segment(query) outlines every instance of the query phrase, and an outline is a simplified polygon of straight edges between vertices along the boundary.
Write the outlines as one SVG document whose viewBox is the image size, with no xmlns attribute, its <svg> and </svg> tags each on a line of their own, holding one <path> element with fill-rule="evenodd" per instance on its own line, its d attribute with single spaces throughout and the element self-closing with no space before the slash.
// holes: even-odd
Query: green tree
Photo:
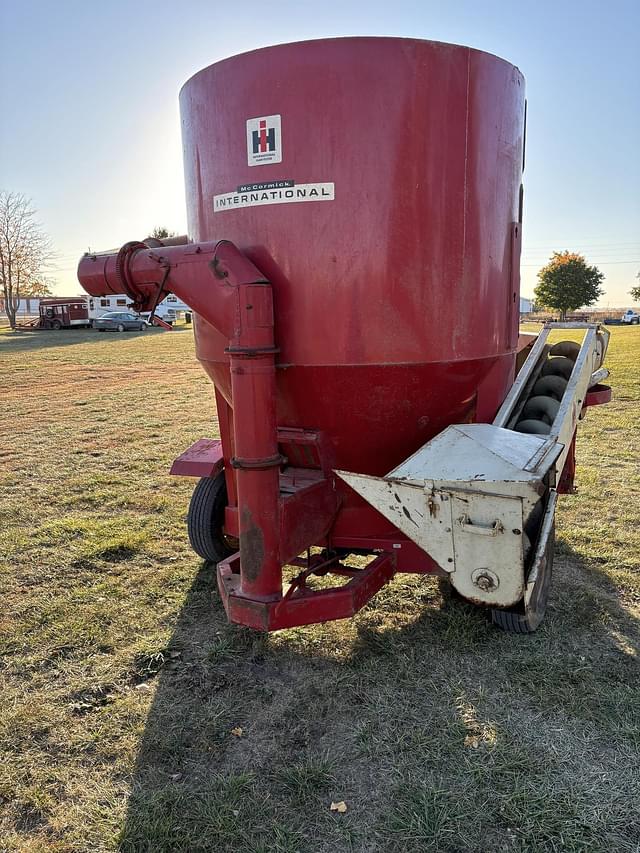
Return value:
<svg viewBox="0 0 640 853">
<path fill-rule="evenodd" d="M 630 291 L 631 296 L 635 301 L 640 302 L 640 285 L 633 287 Z M 640 283 L 640 271 L 636 276 L 636 277 Z"/>
<path fill-rule="evenodd" d="M 160 240 L 167 238 L 178 236 L 176 232 L 170 232 L 167 228 L 163 226 L 159 226 L 154 228 L 150 235 L 150 237 Z"/>
<path fill-rule="evenodd" d="M 582 255 L 567 251 L 562 252 L 554 252 L 548 264 L 538 272 L 538 283 L 534 291 L 535 300 L 537 304 L 560 312 L 560 319 L 565 321 L 567 313 L 596 302 L 603 292 L 601 285 L 605 276 L 594 266 L 589 266 Z"/>
</svg>

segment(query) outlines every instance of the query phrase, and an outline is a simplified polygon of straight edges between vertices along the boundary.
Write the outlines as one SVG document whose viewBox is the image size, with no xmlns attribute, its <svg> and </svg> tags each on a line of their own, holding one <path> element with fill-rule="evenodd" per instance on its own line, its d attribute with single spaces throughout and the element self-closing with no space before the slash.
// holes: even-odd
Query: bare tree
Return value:
<svg viewBox="0 0 640 853">
<path fill-rule="evenodd" d="M 33 293 L 34 286 L 42 280 L 42 273 L 52 255 L 51 242 L 35 218 L 35 212 L 29 199 L 21 193 L 0 191 L 0 285 L 2 289 L 0 293 L 4 298 L 4 307 L 12 329 L 16 326 L 16 314 L 21 296 Z"/>
</svg>

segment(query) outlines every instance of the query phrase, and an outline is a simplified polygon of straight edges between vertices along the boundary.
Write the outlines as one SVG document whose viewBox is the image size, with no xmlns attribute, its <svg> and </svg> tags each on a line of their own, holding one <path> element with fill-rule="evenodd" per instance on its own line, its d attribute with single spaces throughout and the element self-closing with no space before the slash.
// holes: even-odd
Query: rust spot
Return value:
<svg viewBox="0 0 640 853">
<path fill-rule="evenodd" d="M 264 560 L 264 540 L 261 528 L 254 523 L 249 507 L 243 507 L 241 515 L 240 558 L 241 572 L 249 581 L 255 581 L 259 575 Z"/>
<path fill-rule="evenodd" d="M 222 279 L 227 278 L 229 274 L 227 270 L 222 267 L 220 259 L 216 256 L 214 256 L 213 260 L 208 264 L 212 272 L 217 278 Z"/>
<path fill-rule="evenodd" d="M 403 506 L 402 508 L 403 512 L 408 519 L 416 526 L 419 527 L 418 523 L 413 519 L 407 508 Z"/>
<path fill-rule="evenodd" d="M 428 506 L 430 515 L 433 519 L 436 517 L 439 511 L 440 507 L 439 503 L 434 499 L 433 495 L 431 495 L 428 500 Z"/>
</svg>

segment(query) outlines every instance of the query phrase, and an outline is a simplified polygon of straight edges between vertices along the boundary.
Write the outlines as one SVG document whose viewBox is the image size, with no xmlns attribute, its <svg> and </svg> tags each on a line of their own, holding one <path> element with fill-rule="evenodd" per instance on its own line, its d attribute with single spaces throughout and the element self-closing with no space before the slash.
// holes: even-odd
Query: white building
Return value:
<svg viewBox="0 0 640 853">
<path fill-rule="evenodd" d="M 534 309 L 534 304 L 533 300 L 520 296 L 520 314 L 526 314 L 531 313 Z"/>
<path fill-rule="evenodd" d="M 20 299 L 16 315 L 16 319 L 23 320 L 28 318 L 37 317 L 39 313 L 39 307 L 40 299 L 31 297 L 32 298 L 24 298 Z M 0 297 L 0 316 L 3 320 L 7 318 L 5 307 L 5 302 L 4 298 Z"/>
</svg>

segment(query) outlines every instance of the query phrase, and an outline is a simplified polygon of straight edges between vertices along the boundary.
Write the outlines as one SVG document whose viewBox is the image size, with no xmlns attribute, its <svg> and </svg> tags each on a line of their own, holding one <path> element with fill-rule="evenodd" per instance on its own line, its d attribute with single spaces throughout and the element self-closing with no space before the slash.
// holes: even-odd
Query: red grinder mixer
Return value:
<svg viewBox="0 0 640 853">
<path fill-rule="evenodd" d="M 495 56 L 456 45 L 395 38 L 349 38 L 280 45 L 220 61 L 190 78 L 180 94 L 189 235 L 181 239 L 126 243 L 119 252 L 84 255 L 77 270 L 80 282 L 89 294 L 126 293 L 134 310 L 151 311 L 167 293 L 173 292 L 193 309 L 197 357 L 214 384 L 221 440 L 200 439 L 174 462 L 172 473 L 199 477 L 189 509 L 189 538 L 199 556 L 217 563 L 219 589 L 230 621 L 268 630 L 351 616 L 397 572 L 434 573 L 449 577 L 462 596 L 488 607 L 498 625 L 516 630 L 534 630 L 543 614 L 553 553 L 553 513 L 558 486 L 571 490 L 575 425 L 586 404 L 605 401 L 609 389 L 594 384 L 604 376 L 605 332 L 588 326 L 582 346 L 557 355 L 540 335 L 516 377 L 525 107 L 523 77 L 515 67 Z M 560 375 L 554 390 L 532 393 L 544 374 Z M 336 574 L 337 586 L 314 588 L 314 576 Z M 283 591 L 283 566 L 299 571 Z M 345 559 L 353 553 L 370 557 L 364 566 Z"/>
</svg>

